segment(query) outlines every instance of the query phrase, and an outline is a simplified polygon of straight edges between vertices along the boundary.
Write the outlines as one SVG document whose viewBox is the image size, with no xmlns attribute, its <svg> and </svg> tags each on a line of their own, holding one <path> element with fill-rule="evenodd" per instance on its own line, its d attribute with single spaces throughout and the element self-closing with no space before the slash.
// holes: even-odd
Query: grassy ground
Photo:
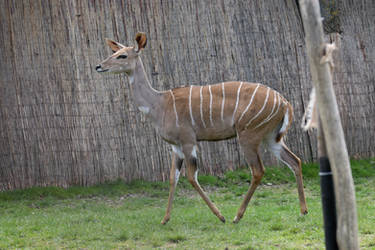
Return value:
<svg viewBox="0 0 375 250">
<path fill-rule="evenodd" d="M 318 171 L 317 165 L 305 165 L 303 169 L 309 215 L 300 216 L 296 185 L 291 172 L 285 168 L 267 168 L 262 184 L 256 192 L 243 218 L 238 225 L 231 223 L 249 183 L 249 171 L 245 169 L 226 173 L 224 177 L 202 176 L 198 180 L 229 222 L 223 224 L 214 216 L 184 178 L 179 183 L 170 222 L 164 226 L 159 224 L 163 217 L 168 195 L 168 183 L 154 183 L 137 181 L 126 185 L 120 181 L 88 188 L 76 187 L 65 189 L 52 187 L 46 188 L 32 188 L 26 190 L 0 193 L 0 249 L 17 248 L 48 248 L 127 249 L 144 248 L 219 249 L 320 249 L 324 248 L 324 240 Z M 352 161 L 353 175 L 355 179 L 361 249 L 375 249 L 375 159 Z"/>
</svg>

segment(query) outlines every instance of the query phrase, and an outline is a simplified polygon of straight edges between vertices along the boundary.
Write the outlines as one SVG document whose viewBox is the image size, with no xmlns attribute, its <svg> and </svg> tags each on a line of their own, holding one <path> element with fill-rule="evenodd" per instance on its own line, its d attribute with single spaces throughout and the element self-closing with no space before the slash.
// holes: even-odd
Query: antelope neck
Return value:
<svg viewBox="0 0 375 250">
<path fill-rule="evenodd" d="M 162 96 L 161 93 L 154 89 L 152 87 L 146 75 L 144 67 L 142 61 L 140 57 L 138 57 L 134 71 L 132 75 L 129 75 L 130 85 L 133 92 L 132 94 L 134 102 L 137 105 L 138 109 L 146 114 L 150 115 L 152 120 L 158 118 L 157 111 L 160 107 L 161 100 Z"/>
</svg>

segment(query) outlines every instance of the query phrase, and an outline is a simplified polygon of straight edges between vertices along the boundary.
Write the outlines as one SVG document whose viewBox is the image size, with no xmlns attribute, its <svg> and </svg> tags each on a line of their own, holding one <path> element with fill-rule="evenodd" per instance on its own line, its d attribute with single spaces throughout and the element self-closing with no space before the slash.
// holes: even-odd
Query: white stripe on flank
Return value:
<svg viewBox="0 0 375 250">
<path fill-rule="evenodd" d="M 280 94 L 280 97 L 284 105 L 286 105 L 288 103 L 286 99 L 282 96 Z"/>
<path fill-rule="evenodd" d="M 240 85 L 237 91 L 237 95 L 236 102 L 234 110 L 232 117 L 232 126 L 234 123 L 234 117 L 238 107 L 240 92 L 243 82 L 240 82 Z"/>
<path fill-rule="evenodd" d="M 206 128 L 206 125 L 204 121 L 203 112 L 203 93 L 202 95 L 203 86 L 201 86 L 200 89 L 200 112 L 201 120 L 203 124 L 204 128 Z"/>
<path fill-rule="evenodd" d="M 260 85 L 261 84 L 257 84 L 257 86 L 254 91 L 251 98 L 249 103 L 246 108 L 243 112 L 238 121 L 239 123 L 241 120 L 244 116 L 247 111 L 250 107 L 253 101 L 255 95 Z"/>
<path fill-rule="evenodd" d="M 214 125 L 213 126 L 212 113 L 212 98 L 211 85 L 207 86 L 209 87 L 210 101 L 210 121 L 212 128 Z"/>
<path fill-rule="evenodd" d="M 278 112 L 280 107 L 281 101 L 281 97 L 279 93 L 277 92 L 276 92 L 278 96 L 277 103 L 278 101 L 278 105 L 276 110 L 273 115 L 263 121 L 262 123 L 265 123 L 272 119 Z M 259 127 L 261 124 L 260 124 L 255 127 L 255 128 Z"/>
<path fill-rule="evenodd" d="M 223 95 L 222 99 L 221 112 L 221 119 L 223 123 L 224 121 L 224 111 L 225 97 L 225 93 L 224 82 L 222 82 L 222 97 Z"/>
<path fill-rule="evenodd" d="M 178 115 L 177 113 L 175 101 L 175 98 L 172 90 L 170 90 L 171 95 L 173 100 L 173 106 L 176 118 L 176 127 L 179 127 Z"/>
<path fill-rule="evenodd" d="M 248 127 L 252 121 L 258 117 L 263 111 L 267 103 L 269 96 L 270 88 L 268 88 L 266 98 L 264 103 L 260 111 L 244 126 L 247 127 Z"/>
<path fill-rule="evenodd" d="M 267 122 L 272 115 L 273 115 L 274 109 L 276 105 L 276 100 L 277 102 L 276 97 L 277 93 L 278 94 L 275 90 L 274 92 L 274 100 L 272 109 L 270 113 L 265 119 L 266 120 L 264 120 L 255 127 L 256 128 Z"/>
<path fill-rule="evenodd" d="M 189 108 L 191 120 L 193 126 L 195 126 L 195 123 L 192 112 L 192 105 L 191 101 L 192 91 L 193 86 L 190 86 L 189 101 Z"/>
</svg>

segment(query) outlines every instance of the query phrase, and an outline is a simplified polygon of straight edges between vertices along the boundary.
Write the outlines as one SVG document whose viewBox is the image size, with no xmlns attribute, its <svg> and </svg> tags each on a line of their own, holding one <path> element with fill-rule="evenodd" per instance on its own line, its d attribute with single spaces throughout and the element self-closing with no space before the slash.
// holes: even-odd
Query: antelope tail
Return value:
<svg viewBox="0 0 375 250">
<path fill-rule="evenodd" d="M 277 134 L 276 138 L 276 142 L 279 142 L 281 139 L 285 134 L 289 128 L 292 122 L 293 118 L 293 109 L 291 105 L 288 105 L 287 108 L 286 113 L 285 113 L 282 121 L 280 125 L 280 128 Z"/>
</svg>

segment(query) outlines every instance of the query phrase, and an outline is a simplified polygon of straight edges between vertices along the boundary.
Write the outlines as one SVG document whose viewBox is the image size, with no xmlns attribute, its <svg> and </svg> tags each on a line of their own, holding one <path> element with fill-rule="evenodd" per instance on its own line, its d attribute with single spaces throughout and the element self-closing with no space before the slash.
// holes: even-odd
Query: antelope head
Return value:
<svg viewBox="0 0 375 250">
<path fill-rule="evenodd" d="M 141 53 L 142 49 L 146 46 L 147 42 L 146 34 L 142 33 L 137 33 L 135 37 L 137 44 L 133 47 L 127 47 L 119 43 L 109 39 L 106 39 L 106 44 L 113 50 L 113 54 L 96 66 L 96 71 L 100 73 L 104 73 L 104 72 L 117 74 L 122 73 L 126 73 L 129 77 L 133 74 L 136 64 L 137 59 Z"/>
</svg>

